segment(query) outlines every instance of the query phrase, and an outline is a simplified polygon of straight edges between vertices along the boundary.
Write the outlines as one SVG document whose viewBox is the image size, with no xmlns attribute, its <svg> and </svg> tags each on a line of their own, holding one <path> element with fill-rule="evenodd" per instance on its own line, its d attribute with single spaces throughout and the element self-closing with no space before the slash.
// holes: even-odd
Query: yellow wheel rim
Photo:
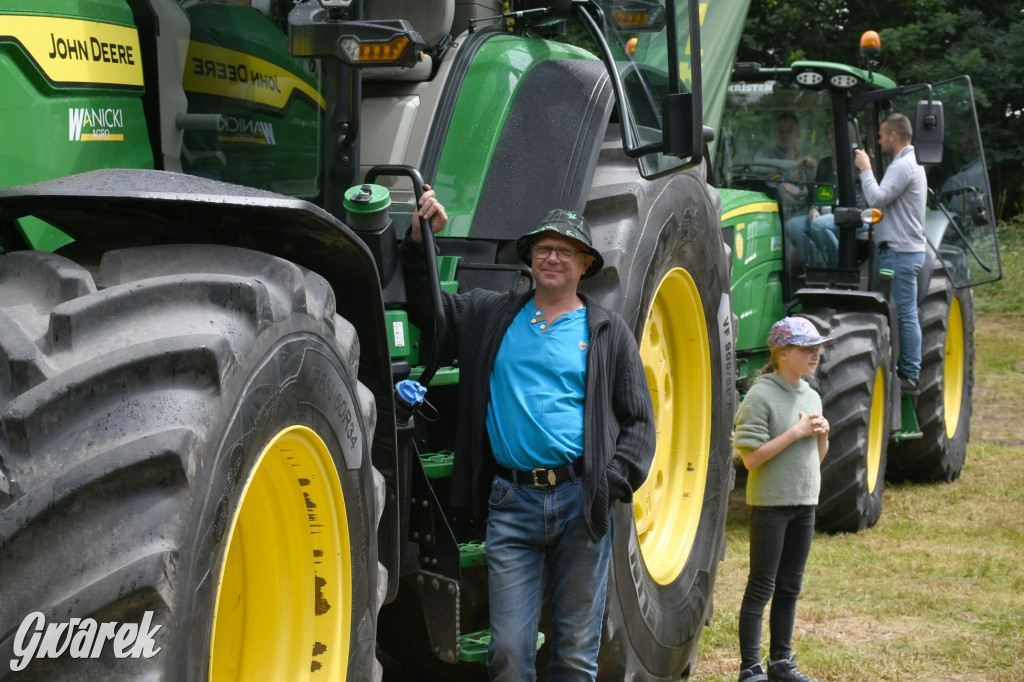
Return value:
<svg viewBox="0 0 1024 682">
<path fill-rule="evenodd" d="M 666 274 L 658 286 L 645 325 L 640 351 L 654 408 L 657 431 L 657 445 L 654 460 L 647 480 L 634 496 L 633 511 L 642 557 L 653 580 L 662 585 L 671 584 L 682 571 L 695 538 L 702 508 L 708 466 L 711 426 L 711 362 L 707 329 L 699 292 L 693 280 L 685 270 L 676 268 Z"/>
<path fill-rule="evenodd" d="M 227 551 L 221 563 L 214 608 L 210 673 L 210 680 L 303 680 L 316 672 L 319 679 L 346 679 L 351 619 L 351 561 L 347 518 L 340 481 L 327 447 L 315 431 L 296 425 L 279 432 L 260 454 L 243 489 L 228 530 Z"/>
<path fill-rule="evenodd" d="M 867 481 L 869 494 L 873 494 L 876 487 L 881 461 L 882 450 L 884 445 L 886 392 L 884 376 L 882 367 L 879 367 L 876 372 L 872 393 L 868 439 L 867 458 Z"/>
<path fill-rule="evenodd" d="M 952 439 L 956 432 L 959 424 L 964 383 L 964 369 L 965 365 L 964 350 L 964 331 L 961 307 L 958 300 L 954 297 L 951 304 L 945 346 L 943 396 L 944 408 L 944 418 L 947 438 Z"/>
</svg>

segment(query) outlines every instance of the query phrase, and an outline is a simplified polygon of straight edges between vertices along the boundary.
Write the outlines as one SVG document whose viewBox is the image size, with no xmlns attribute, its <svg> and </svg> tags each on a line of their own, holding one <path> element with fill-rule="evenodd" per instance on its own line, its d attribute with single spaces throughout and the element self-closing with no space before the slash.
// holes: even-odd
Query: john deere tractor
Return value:
<svg viewBox="0 0 1024 682">
<path fill-rule="evenodd" d="M 411 225 L 416 199 L 429 182 L 451 217 L 425 267 L 435 273 L 433 295 L 477 287 L 516 291 L 532 285 L 514 250 L 514 240 L 555 206 L 584 212 L 607 265 L 585 290 L 628 320 L 639 343 L 657 416 L 658 447 L 649 479 L 630 504 L 619 504 L 600 667 L 602 679 L 676 679 L 689 671 L 711 604 L 732 479 L 729 436 L 736 403 L 729 253 L 718 228 L 719 202 L 702 159 L 720 113 L 746 3 L 699 6 L 697 1 L 525 0 L 254 0 L 240 3 L 164 0 L 0 0 L 0 149 L 0 514 L 0 665 L 40 679 L 381 679 L 383 661 L 398 678 L 482 679 L 488 628 L 482 510 L 450 505 L 452 448 L 460 371 L 443 346 L 443 315 L 425 330 L 409 326 L 395 247 Z M 113 632 L 152 635 L 133 657 L 117 646 Z M 719 85 L 703 94 L 698 26 L 704 22 L 704 78 Z M 591 50 L 560 39 L 573 26 Z"/>
<path fill-rule="evenodd" d="M 988 182 L 969 77 L 964 76 L 940 83 L 901 86 L 873 70 L 827 62 L 799 61 L 786 68 L 770 69 L 747 63 L 735 64 L 713 168 L 723 198 L 722 233 L 733 250 L 732 302 L 739 320 L 737 339 L 740 391 L 744 391 L 769 356 L 765 342 L 770 325 L 785 314 L 805 315 L 836 342 L 826 346 L 816 380 L 831 427 L 830 448 L 822 469 L 822 492 L 816 515 L 819 530 L 852 532 L 872 525 L 881 517 L 883 480 L 953 481 L 964 466 L 972 401 L 974 347 L 972 286 L 998 280 L 1001 270 Z M 919 396 L 903 394 L 894 366 L 900 352 L 897 315 L 887 290 L 891 280 L 878 267 L 871 226 L 875 220 L 860 191 L 852 151 L 861 146 L 871 154 L 879 181 L 887 165 L 877 145 L 878 123 L 890 112 L 905 113 L 914 125 L 916 159 L 926 167 L 930 198 L 926 221 L 927 255 L 918 281 L 923 358 Z"/>
</svg>

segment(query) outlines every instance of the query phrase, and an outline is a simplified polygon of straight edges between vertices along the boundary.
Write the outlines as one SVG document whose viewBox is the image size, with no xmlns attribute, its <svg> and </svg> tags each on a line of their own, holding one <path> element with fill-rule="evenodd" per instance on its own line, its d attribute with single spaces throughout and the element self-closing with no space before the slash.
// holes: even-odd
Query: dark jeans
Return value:
<svg viewBox="0 0 1024 682">
<path fill-rule="evenodd" d="M 791 642 L 795 619 L 797 599 L 801 590 L 802 579 L 814 532 L 815 506 L 806 505 L 786 507 L 752 507 L 750 521 L 750 572 L 739 615 L 739 634 L 742 670 L 759 663 L 762 622 L 765 607 L 771 599 L 769 659 L 774 660 L 786 659 L 792 651 Z"/>
<path fill-rule="evenodd" d="M 492 635 L 487 656 L 490 679 L 500 682 L 522 682 L 536 679 L 535 660 L 537 631 L 545 589 L 550 590 L 551 632 L 548 640 L 551 652 L 547 675 L 548 682 L 592 682 L 596 677 L 613 533 L 609 531 L 597 544 L 591 541 L 585 522 L 582 501 L 582 481 L 574 478 L 544 489 L 515 484 L 496 475 L 492 483 L 486 534 L 486 553 L 488 564 L 490 627 Z"/>
</svg>

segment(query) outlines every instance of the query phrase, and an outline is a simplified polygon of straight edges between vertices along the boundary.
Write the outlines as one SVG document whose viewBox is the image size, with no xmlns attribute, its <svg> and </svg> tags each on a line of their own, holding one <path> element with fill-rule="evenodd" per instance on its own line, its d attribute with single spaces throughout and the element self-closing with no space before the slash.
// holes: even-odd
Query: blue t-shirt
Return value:
<svg viewBox="0 0 1024 682">
<path fill-rule="evenodd" d="M 570 463 L 583 453 L 583 405 L 589 332 L 585 307 L 562 315 L 551 325 L 531 300 L 517 315 L 503 337 L 490 378 L 490 401 L 488 406 L 486 424 L 496 462 L 509 469 L 527 471 L 537 467 L 552 468 Z"/>
</svg>

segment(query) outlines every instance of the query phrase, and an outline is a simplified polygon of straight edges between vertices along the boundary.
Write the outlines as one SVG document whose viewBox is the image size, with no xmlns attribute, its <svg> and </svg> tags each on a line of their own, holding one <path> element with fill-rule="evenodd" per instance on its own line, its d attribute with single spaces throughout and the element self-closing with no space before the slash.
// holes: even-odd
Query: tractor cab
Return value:
<svg viewBox="0 0 1024 682">
<path fill-rule="evenodd" d="M 768 250 L 783 262 L 781 285 L 788 300 L 801 288 L 871 290 L 878 287 L 871 225 L 881 216 L 870 214 L 853 162 L 854 150 L 862 147 L 870 154 L 879 181 L 889 161 L 877 146 L 878 124 L 891 112 L 905 113 L 914 125 L 914 143 L 919 162 L 926 167 L 930 196 L 926 230 L 928 240 L 958 288 L 997 280 L 1001 273 L 991 197 L 970 82 L 967 75 L 936 84 L 900 86 L 881 74 L 849 66 L 825 62 L 801 61 L 782 69 L 764 69 L 755 64 L 736 64 L 728 91 L 726 109 L 714 161 L 715 177 L 721 188 L 759 192 L 776 207 L 781 236 Z"/>
</svg>

